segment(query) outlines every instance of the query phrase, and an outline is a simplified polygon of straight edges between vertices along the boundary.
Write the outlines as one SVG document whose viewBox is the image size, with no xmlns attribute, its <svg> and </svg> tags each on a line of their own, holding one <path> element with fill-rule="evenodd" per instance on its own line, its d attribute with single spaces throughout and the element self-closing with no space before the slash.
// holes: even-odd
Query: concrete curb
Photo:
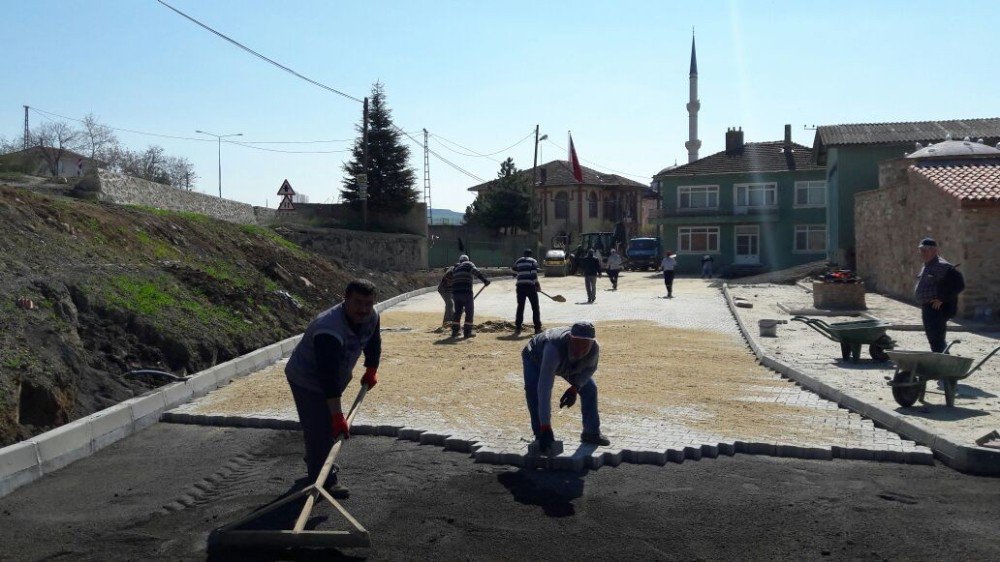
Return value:
<svg viewBox="0 0 1000 562">
<path fill-rule="evenodd" d="M 166 411 L 196 398 L 203 396 L 241 376 L 247 375 L 290 355 L 302 335 L 296 335 L 196 373 L 183 382 L 172 383 L 69 423 L 24 441 L 0 449 L 0 498 L 16 489 L 77 460 L 88 456 L 109 445 L 159 421 Z M 435 285 L 402 294 L 376 304 L 375 308 L 380 312 L 407 299 L 437 290 Z M 298 429 L 298 423 L 286 424 L 281 429 Z"/>
<path fill-rule="evenodd" d="M 518 451 L 497 449 L 476 440 L 404 426 L 356 424 L 351 427 L 352 435 L 386 436 L 470 454 L 479 463 L 578 471 L 618 465 L 622 463 L 664 465 L 668 463 L 682 463 L 686 460 L 697 460 L 745 454 L 816 460 L 848 459 L 917 464 L 933 464 L 933 452 L 922 447 L 912 451 L 901 451 L 833 446 L 829 447 L 812 447 L 778 443 L 767 443 L 738 441 L 700 444 L 682 444 L 663 450 L 600 448 L 580 443 L 574 451 L 551 457 L 542 457 L 528 453 L 528 444 Z M 299 423 L 293 420 L 242 416 L 215 416 L 165 412 L 162 421 L 197 425 L 299 430 Z"/>
<path fill-rule="evenodd" d="M 932 450 L 936 458 L 951 468 L 964 472 L 983 475 L 1000 475 L 1000 452 L 989 448 L 959 444 L 914 423 L 906 416 L 865 401 L 836 389 L 809 375 L 781 362 L 764 352 L 738 314 L 727 284 L 723 284 L 723 293 L 731 313 L 734 317 L 743 336 L 761 364 L 785 376 L 818 395 L 858 414 L 873 420 L 882 426 Z"/>
</svg>

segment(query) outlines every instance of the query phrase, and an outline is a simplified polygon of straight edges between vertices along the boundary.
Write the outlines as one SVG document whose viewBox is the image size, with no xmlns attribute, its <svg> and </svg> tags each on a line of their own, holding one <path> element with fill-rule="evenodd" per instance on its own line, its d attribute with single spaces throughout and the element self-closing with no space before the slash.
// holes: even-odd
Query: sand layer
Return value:
<svg viewBox="0 0 1000 562">
<path fill-rule="evenodd" d="M 778 439 L 796 437 L 823 438 L 808 420 L 815 417 L 815 409 L 767 400 L 795 385 L 758 366 L 742 341 L 725 334 L 660 326 L 649 322 L 597 322 L 602 357 L 597 375 L 602 420 L 606 428 L 626 428 L 631 424 L 674 425 L 713 435 Z M 509 432 L 525 433 L 527 422 L 521 374 L 520 352 L 530 335 L 514 338 L 509 331 L 494 331 L 506 325 L 496 319 L 479 319 L 490 327 L 471 340 L 452 340 L 440 331 L 437 314 L 387 311 L 383 316 L 383 352 L 378 384 L 363 406 L 365 418 L 383 423 L 420 427 L 423 422 L 446 426 L 466 434 L 485 435 Z M 282 373 L 283 363 L 235 382 L 209 396 L 195 410 L 228 415 L 293 409 L 290 393 Z M 554 408 L 553 426 L 557 432 L 579 432 L 579 405 L 570 410 Z M 552 396 L 556 402 L 567 385 L 558 380 Z M 358 376 L 345 396 L 354 397 Z"/>
</svg>

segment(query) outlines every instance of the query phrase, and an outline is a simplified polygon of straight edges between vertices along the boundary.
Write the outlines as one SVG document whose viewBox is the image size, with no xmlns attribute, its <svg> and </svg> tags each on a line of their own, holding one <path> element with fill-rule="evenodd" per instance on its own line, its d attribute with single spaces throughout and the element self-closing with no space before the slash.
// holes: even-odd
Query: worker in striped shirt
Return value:
<svg viewBox="0 0 1000 562">
<path fill-rule="evenodd" d="M 470 260 L 468 256 L 463 254 L 459 258 L 458 262 L 452 270 L 452 295 L 454 303 L 454 314 L 451 327 L 451 338 L 458 337 L 463 311 L 465 315 L 465 323 L 462 327 L 464 339 L 474 337 L 473 329 L 474 313 L 474 297 L 472 289 L 474 278 L 478 278 L 487 286 L 491 283 Z"/>
<path fill-rule="evenodd" d="M 538 335 L 542 330 L 541 325 L 538 293 L 540 289 L 538 278 L 539 265 L 533 257 L 531 249 L 525 249 L 522 257 L 513 264 L 512 269 L 516 275 L 516 294 L 517 304 L 515 320 L 515 335 L 519 335 L 522 329 L 525 304 L 526 299 L 531 304 L 534 333 Z"/>
</svg>

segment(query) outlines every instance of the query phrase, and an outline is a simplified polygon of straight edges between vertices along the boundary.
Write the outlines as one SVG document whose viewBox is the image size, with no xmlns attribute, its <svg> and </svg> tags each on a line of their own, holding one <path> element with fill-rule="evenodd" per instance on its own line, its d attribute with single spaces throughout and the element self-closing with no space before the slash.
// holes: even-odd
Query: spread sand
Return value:
<svg viewBox="0 0 1000 562">
<path fill-rule="evenodd" d="M 602 422 L 608 433 L 634 425 L 674 426 L 712 435 L 779 440 L 795 437 L 823 438 L 823 428 L 810 427 L 807 419 L 816 417 L 816 409 L 776 402 L 777 395 L 795 386 L 758 365 L 741 340 L 725 334 L 665 327 L 647 322 L 608 321 L 596 323 L 602 356 L 597 376 Z M 522 381 L 520 352 L 530 336 L 513 337 L 510 331 L 493 331 L 507 325 L 497 319 L 482 319 L 490 327 L 471 340 L 451 340 L 439 329 L 439 314 L 389 311 L 383 314 L 383 351 L 378 384 L 362 408 L 366 422 L 416 427 L 443 426 L 470 435 L 524 434 L 528 432 Z M 227 415 L 294 410 L 281 363 L 237 381 L 207 397 L 194 411 Z M 556 402 L 552 422 L 557 434 L 579 432 L 579 404 L 571 410 L 559 410 Z M 345 395 L 345 408 L 356 391 L 357 376 Z M 567 386 L 558 380 L 552 396 L 555 402 Z"/>
</svg>

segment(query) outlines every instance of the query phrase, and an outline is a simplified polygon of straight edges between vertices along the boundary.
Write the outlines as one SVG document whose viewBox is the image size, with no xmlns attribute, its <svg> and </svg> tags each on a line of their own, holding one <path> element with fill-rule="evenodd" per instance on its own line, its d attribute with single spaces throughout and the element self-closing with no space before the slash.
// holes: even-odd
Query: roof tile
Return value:
<svg viewBox="0 0 1000 562">
<path fill-rule="evenodd" d="M 811 149 L 793 142 L 791 155 L 784 153 L 784 141 L 773 141 L 770 142 L 745 143 L 743 153 L 736 155 L 730 155 L 722 151 L 681 166 L 663 169 L 655 176 L 683 176 L 700 174 L 788 171 L 821 170 L 825 168 L 816 164 Z"/>
<path fill-rule="evenodd" d="M 988 144 L 995 144 L 1000 137 L 1000 118 L 973 119 L 913 122 L 825 125 L 817 128 L 817 141 L 826 146 L 861 144 L 888 144 L 910 142 L 936 142 L 943 141 L 949 133 L 953 139 L 957 140 L 967 136 L 974 140 L 980 138 L 985 138 Z"/>
<path fill-rule="evenodd" d="M 922 162 L 909 166 L 909 170 L 925 178 L 938 187 L 962 201 L 979 202 L 993 202 L 1000 203 L 1000 159 L 978 159 L 974 160 L 943 162 Z"/>
</svg>

